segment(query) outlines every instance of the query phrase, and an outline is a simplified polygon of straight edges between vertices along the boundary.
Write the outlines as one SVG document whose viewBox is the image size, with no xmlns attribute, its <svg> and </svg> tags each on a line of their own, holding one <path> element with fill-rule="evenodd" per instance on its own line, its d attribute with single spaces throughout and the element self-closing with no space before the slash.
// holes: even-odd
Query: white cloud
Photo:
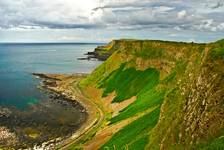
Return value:
<svg viewBox="0 0 224 150">
<path fill-rule="evenodd" d="M 179 26 L 175 26 L 174 29 L 178 31 L 182 30 L 181 29 Z"/>
<path fill-rule="evenodd" d="M 223 32 L 224 30 L 224 25 L 223 21 L 222 23 L 217 22 L 212 19 L 206 19 L 208 20 L 203 20 L 200 22 L 202 23 L 194 27 L 197 29 L 204 31 L 221 32 L 219 31 Z"/>
<path fill-rule="evenodd" d="M 184 18 L 187 14 L 186 10 L 183 10 L 177 13 L 177 17 L 180 19 Z"/>
<path fill-rule="evenodd" d="M 21 25 L 28 26 L 37 25 L 48 26 L 48 24 L 52 23 L 52 27 L 54 25 L 65 25 L 72 24 L 70 25 L 77 24 L 90 24 L 89 19 L 91 16 L 91 12 L 93 8 L 97 7 L 97 0 L 83 0 L 79 1 L 65 0 L 53 0 L 49 1 L 43 0 L 19 0 L 21 1 L 15 0 L 0 0 L 0 13 L 0 18 L 1 26 L 7 28 L 11 26 L 17 26 Z"/>
<path fill-rule="evenodd" d="M 1 28 L 15 28 L 15 30 L 27 30 L 43 28 L 55 28 L 59 29 L 63 28 L 67 29 L 76 28 L 101 28 L 103 27 L 132 30 L 134 29 L 138 30 L 142 28 L 167 28 L 171 29 L 176 28 L 177 30 L 182 29 L 194 29 L 198 25 L 205 30 L 209 30 L 215 31 L 215 28 L 208 24 L 210 22 L 200 24 L 203 20 L 216 19 L 215 16 L 209 16 L 212 10 L 204 8 L 202 4 L 209 5 L 208 1 L 203 2 L 202 0 L 197 1 L 189 0 L 188 2 L 177 0 L 172 1 L 162 0 L 121 0 L 82 0 L 80 1 L 68 0 L 0 0 L 0 24 Z M 217 0 L 216 7 L 222 7 L 221 2 Z M 217 24 L 222 22 L 216 20 Z M 224 14 L 224 10 L 220 14 Z"/>
<path fill-rule="evenodd" d="M 155 11 L 160 12 L 166 12 L 176 9 L 174 7 L 162 6 L 157 6 L 159 7 L 155 7 Z"/>
<path fill-rule="evenodd" d="M 185 1 L 181 0 L 174 0 L 170 1 L 166 0 L 78 0 L 0 0 L 0 31 L 8 30 L 17 32 L 18 31 L 32 31 L 49 30 L 56 31 L 56 29 L 63 30 L 84 29 L 77 31 L 72 31 L 82 33 L 91 30 L 97 31 L 100 29 L 103 33 L 101 34 L 110 34 L 111 36 L 105 39 L 110 39 L 111 37 L 122 37 L 119 32 L 125 32 L 125 35 L 136 37 L 142 37 L 142 34 L 147 38 L 150 34 L 143 31 L 146 31 L 156 32 L 159 37 L 164 37 L 163 31 L 170 31 L 166 36 L 173 37 L 168 35 L 174 35 L 180 32 L 185 32 L 189 37 L 194 36 L 191 34 L 197 31 L 204 32 L 208 32 L 220 36 L 224 34 L 224 22 L 223 24 L 224 17 L 223 0 L 189 0 Z M 79 37 L 70 35 L 66 35 L 54 37 L 55 39 L 68 40 L 79 40 L 89 38 L 79 33 Z M 94 39 L 98 39 L 102 37 L 94 37 Z M 104 31 L 114 31 L 108 33 Z M 116 36 L 111 35 L 116 33 Z"/>
<path fill-rule="evenodd" d="M 218 30 L 224 30 L 224 22 L 222 23 L 221 23 L 217 26 Z"/>
</svg>

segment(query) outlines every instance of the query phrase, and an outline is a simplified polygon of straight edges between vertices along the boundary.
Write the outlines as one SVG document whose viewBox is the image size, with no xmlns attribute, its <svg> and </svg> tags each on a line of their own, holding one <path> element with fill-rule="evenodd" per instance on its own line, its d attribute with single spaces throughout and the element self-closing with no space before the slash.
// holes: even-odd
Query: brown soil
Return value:
<svg viewBox="0 0 224 150">
<path fill-rule="evenodd" d="M 138 97 L 134 96 L 132 97 L 131 98 L 119 103 L 113 103 L 110 105 L 113 111 L 113 116 L 116 116 L 119 112 L 120 111 L 125 108 L 129 105 L 133 103 L 136 99 Z"/>
</svg>

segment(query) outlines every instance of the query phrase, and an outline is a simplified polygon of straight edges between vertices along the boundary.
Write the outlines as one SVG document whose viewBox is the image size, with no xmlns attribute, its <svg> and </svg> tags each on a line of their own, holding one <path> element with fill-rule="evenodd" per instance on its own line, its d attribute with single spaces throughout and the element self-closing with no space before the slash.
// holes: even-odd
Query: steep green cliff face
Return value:
<svg viewBox="0 0 224 150">
<path fill-rule="evenodd" d="M 108 46 L 106 51 L 110 51 L 112 55 L 90 75 L 79 84 L 84 89 L 90 85 L 103 90 L 102 98 L 115 91 L 116 95 L 111 103 L 118 103 L 122 102 L 136 95 L 136 100 L 123 109 L 115 116 L 108 119 L 110 126 L 127 119 L 135 117 L 136 119 L 113 135 L 111 139 L 102 145 L 101 149 L 191 149 L 224 149 L 224 39 L 214 43 L 202 44 L 174 42 L 138 40 L 115 40 Z"/>
</svg>

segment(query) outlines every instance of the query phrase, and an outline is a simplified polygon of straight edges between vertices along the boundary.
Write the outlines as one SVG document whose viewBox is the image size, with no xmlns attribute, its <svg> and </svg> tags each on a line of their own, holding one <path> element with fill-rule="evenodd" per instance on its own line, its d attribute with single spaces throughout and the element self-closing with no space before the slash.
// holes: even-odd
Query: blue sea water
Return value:
<svg viewBox="0 0 224 150">
<path fill-rule="evenodd" d="M 97 66 L 102 62 L 97 61 L 77 60 L 77 58 L 81 57 L 85 57 L 82 55 L 88 51 L 93 51 L 95 47 L 100 44 L 56 44 L 0 44 L 0 106 L 6 106 L 15 107 L 19 109 L 27 109 L 29 105 L 37 103 L 42 100 L 47 99 L 47 95 L 42 92 L 36 88 L 40 81 L 40 80 L 33 77 L 31 73 L 35 72 L 40 73 L 89 73 Z"/>
</svg>

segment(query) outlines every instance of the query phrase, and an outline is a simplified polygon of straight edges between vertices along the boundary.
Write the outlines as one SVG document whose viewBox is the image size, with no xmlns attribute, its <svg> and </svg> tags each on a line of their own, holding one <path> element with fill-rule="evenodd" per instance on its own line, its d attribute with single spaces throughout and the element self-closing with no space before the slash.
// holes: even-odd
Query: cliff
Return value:
<svg viewBox="0 0 224 150">
<path fill-rule="evenodd" d="M 98 149 L 153 149 L 224 149 L 224 39 L 216 42 L 204 44 L 177 42 L 146 40 L 115 40 L 105 46 L 98 47 L 95 51 L 101 55 L 111 56 L 91 74 L 85 79 L 81 81 L 80 86 L 86 95 L 101 104 L 106 115 L 106 121 L 98 131 L 95 136 L 90 139 L 84 145 L 87 149 L 92 146 Z M 102 138 L 107 132 L 108 134 L 101 143 L 96 146 L 96 141 Z M 110 129 L 110 133 L 107 129 Z"/>
</svg>

